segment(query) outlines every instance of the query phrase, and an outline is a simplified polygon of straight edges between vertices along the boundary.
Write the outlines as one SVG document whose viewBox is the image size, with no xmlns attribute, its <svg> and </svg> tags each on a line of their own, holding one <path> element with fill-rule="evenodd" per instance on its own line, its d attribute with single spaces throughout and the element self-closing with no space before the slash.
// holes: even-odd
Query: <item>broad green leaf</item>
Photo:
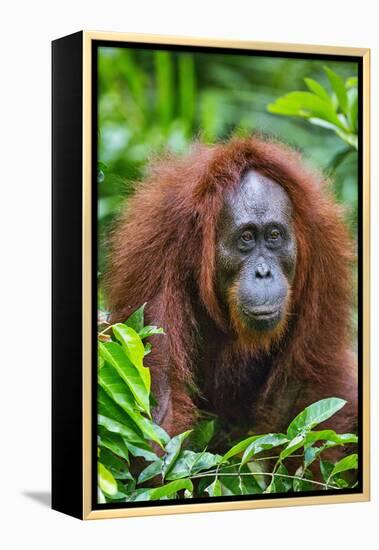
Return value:
<svg viewBox="0 0 379 550">
<path fill-rule="evenodd" d="M 234 471 L 227 468 L 231 475 L 219 475 L 219 479 L 222 487 L 222 494 L 226 496 L 236 495 L 257 494 L 262 494 L 262 488 L 253 475 L 239 475 L 242 474 L 251 474 L 251 473 L 246 465 L 240 470 L 236 465 Z"/>
<path fill-rule="evenodd" d="M 357 150 L 358 148 L 358 136 L 341 130 L 336 130 L 336 134 L 344 141 L 347 143 L 352 147 Z"/>
<path fill-rule="evenodd" d="M 328 67 L 324 65 L 324 70 L 328 77 L 330 83 L 335 93 L 338 100 L 338 103 L 343 113 L 347 114 L 348 110 L 348 102 L 347 93 L 343 79 L 337 74 Z"/>
<path fill-rule="evenodd" d="M 170 441 L 170 437 L 164 429 L 160 426 L 154 423 L 152 423 L 152 427 L 155 433 L 159 439 L 162 444 L 165 445 Z"/>
<path fill-rule="evenodd" d="M 138 483 L 143 483 L 161 474 L 162 470 L 162 460 L 160 459 L 154 462 L 153 462 L 146 467 L 140 474 L 138 478 Z"/>
<path fill-rule="evenodd" d="M 280 456 L 281 461 L 294 453 L 301 447 L 303 446 L 305 438 L 305 434 L 299 434 L 293 438 L 285 448 L 281 451 Z"/>
<path fill-rule="evenodd" d="M 135 332 L 139 332 L 143 329 L 144 325 L 144 311 L 146 304 L 145 302 L 143 305 L 131 314 L 125 322 L 124 324 L 132 328 Z"/>
<path fill-rule="evenodd" d="M 320 466 L 320 471 L 325 482 L 328 482 L 329 479 L 334 467 L 334 464 L 326 460 L 320 460 L 319 464 Z"/>
<path fill-rule="evenodd" d="M 138 433 L 130 429 L 130 427 L 124 424 L 122 424 L 112 419 L 101 414 L 98 414 L 98 424 L 103 427 L 107 429 L 109 432 L 121 435 L 123 437 L 128 441 L 132 442 L 137 444 L 143 442 L 142 436 Z"/>
<path fill-rule="evenodd" d="M 292 478 L 284 476 L 290 476 L 288 471 L 284 464 L 280 464 L 276 471 L 276 475 L 272 477 L 271 482 L 264 491 L 264 493 L 286 493 L 292 489 Z"/>
<path fill-rule="evenodd" d="M 211 497 L 215 497 L 222 496 L 222 489 L 220 481 L 216 478 L 215 479 L 205 490 L 209 495 Z"/>
<path fill-rule="evenodd" d="M 308 120 L 311 124 L 337 132 L 342 130 L 335 124 L 328 121 L 327 120 L 315 117 L 310 117 Z"/>
<path fill-rule="evenodd" d="M 99 445 L 110 450 L 118 456 L 123 458 L 127 462 L 129 462 L 129 453 L 127 447 L 124 442 L 123 438 L 118 434 L 110 432 L 101 426 L 99 424 L 98 429 Z"/>
<path fill-rule="evenodd" d="M 113 368 L 106 364 L 102 369 L 98 376 L 98 380 L 100 385 L 108 394 L 127 414 L 133 422 L 139 429 L 145 437 L 156 442 L 163 447 L 162 436 L 166 442 L 165 432 L 159 428 L 156 428 L 154 424 L 148 419 L 142 416 L 142 415 L 135 407 L 133 396 L 126 385 Z M 127 426 L 132 429 L 134 426 L 127 422 Z M 105 410 L 105 416 L 107 416 L 107 412 Z"/>
<path fill-rule="evenodd" d="M 265 474 L 267 473 L 267 462 L 265 465 L 265 461 L 258 461 L 260 460 L 255 461 L 253 460 L 246 465 L 247 469 L 253 474 L 255 480 L 263 492 L 267 486 L 265 478 Z"/>
<path fill-rule="evenodd" d="M 152 349 L 152 345 L 149 342 L 144 345 L 144 354 L 145 356 L 149 354 L 150 353 Z"/>
<path fill-rule="evenodd" d="M 210 470 L 218 464 L 221 457 L 220 455 L 216 455 L 206 452 L 198 453 L 191 451 L 185 451 L 187 450 L 181 452 L 175 463 L 166 476 L 166 479 L 170 480 L 179 479 L 184 477 L 188 477 L 204 470 Z"/>
<path fill-rule="evenodd" d="M 223 463 L 227 461 L 234 456 L 235 456 L 245 451 L 246 448 L 255 440 L 261 437 L 261 435 L 255 435 L 250 437 L 243 440 L 232 447 L 222 458 L 220 462 L 221 463 Z"/>
<path fill-rule="evenodd" d="M 348 470 L 357 469 L 358 467 L 358 455 L 356 454 L 352 454 L 345 457 L 335 464 L 331 473 L 329 477 L 331 478 L 337 474 Z"/>
<path fill-rule="evenodd" d="M 193 487 L 192 482 L 188 479 L 173 481 L 167 484 L 157 488 L 153 489 L 147 489 L 143 492 L 139 494 L 135 500 L 137 501 L 154 500 L 159 500 L 165 497 L 175 497 L 176 493 L 182 490 L 193 492 Z"/>
<path fill-rule="evenodd" d="M 330 103 L 310 92 L 293 91 L 279 98 L 273 103 L 269 104 L 267 108 L 269 112 L 276 114 L 291 116 L 298 116 L 304 118 L 310 118 L 312 117 L 322 119 L 332 123 L 339 128 L 346 131 L 346 128 L 337 115 Z"/>
<path fill-rule="evenodd" d="M 166 449 L 166 454 L 163 460 L 162 474 L 165 478 L 174 465 L 176 460 L 180 453 L 182 444 L 184 440 L 188 437 L 192 430 L 189 430 L 178 435 L 171 439 L 166 446 L 165 451 Z"/>
<path fill-rule="evenodd" d="M 148 461 L 156 461 L 160 459 L 156 454 L 151 448 L 149 444 L 143 441 L 136 443 L 125 440 L 125 443 L 129 451 L 133 456 L 137 457 L 141 457 Z"/>
<path fill-rule="evenodd" d="M 322 447 L 309 447 L 305 449 L 304 454 L 304 467 L 305 469 L 309 467 L 314 461 L 318 456 L 323 449 Z"/>
<path fill-rule="evenodd" d="M 129 427 L 130 429 L 139 431 L 137 427 L 130 417 L 122 408 L 118 406 L 112 398 L 103 388 L 99 383 L 98 388 L 98 413 L 113 419 L 120 423 L 125 425 Z M 100 383 L 100 377 L 99 380 Z"/>
<path fill-rule="evenodd" d="M 144 326 L 138 333 L 138 334 L 141 339 L 142 340 L 153 335 L 161 334 L 165 334 L 163 329 L 155 326 Z"/>
<path fill-rule="evenodd" d="M 344 148 L 344 149 L 337 152 L 332 158 L 328 164 L 327 168 L 328 172 L 330 169 L 331 171 L 336 172 L 336 171 L 339 167 L 350 155 L 353 152 L 351 147 L 347 147 L 349 148 Z"/>
<path fill-rule="evenodd" d="M 342 399 L 333 397 L 321 400 L 307 407 L 301 412 L 296 417 L 290 424 L 287 430 L 287 435 L 289 439 L 293 439 L 298 435 L 306 432 L 310 430 L 315 426 L 323 422 L 332 416 L 342 408 L 346 403 L 346 401 Z"/>
<path fill-rule="evenodd" d="M 308 481 L 313 479 L 312 473 L 308 469 L 304 472 L 301 466 L 294 474 L 302 479 L 293 479 L 293 489 L 295 492 L 308 491 L 315 490 L 315 485 Z"/>
<path fill-rule="evenodd" d="M 116 456 L 111 452 L 107 449 L 101 448 L 100 452 L 99 461 L 101 463 L 106 467 L 116 480 L 133 480 L 133 477 L 130 472 L 128 465 L 125 460 Z"/>
<path fill-rule="evenodd" d="M 105 504 L 106 502 L 106 500 L 104 494 L 98 485 L 98 501 L 97 499 L 98 504 Z"/>
<path fill-rule="evenodd" d="M 106 363 L 98 375 L 98 381 L 101 389 L 105 391 L 109 398 L 121 408 L 128 416 L 134 420 L 134 421 L 142 416 L 137 407 L 135 398 L 129 388 L 113 367 Z"/>
<path fill-rule="evenodd" d="M 99 342 L 99 351 L 102 356 L 117 372 L 128 386 L 141 408 L 150 416 L 149 399 L 149 394 L 138 370 L 131 362 L 120 345 L 114 342 L 103 343 Z M 104 371 L 103 367 L 100 372 Z"/>
<path fill-rule="evenodd" d="M 241 466 L 245 464 L 254 456 L 262 451 L 269 450 L 275 447 L 283 445 L 288 442 L 288 438 L 282 434 L 267 434 L 261 436 L 253 441 L 246 449 L 242 457 Z"/>
<path fill-rule="evenodd" d="M 105 467 L 102 463 L 98 462 L 98 483 L 101 491 L 107 495 L 111 496 L 117 493 L 117 483 L 110 471 Z"/>
<path fill-rule="evenodd" d="M 358 442 L 358 437 L 354 434 L 348 434 L 350 433 L 342 434 L 338 434 L 333 430 L 323 430 L 319 431 L 313 431 L 309 432 L 306 436 L 304 448 L 312 446 L 316 441 L 324 440 L 322 441 L 330 442 L 337 445 L 343 445 Z"/>
<path fill-rule="evenodd" d="M 108 167 L 107 166 L 104 162 L 100 161 L 98 161 L 97 164 L 97 169 L 99 170 L 106 171 Z"/>
<path fill-rule="evenodd" d="M 137 332 L 135 332 L 133 328 L 127 326 L 119 323 L 112 326 L 112 328 L 114 335 L 121 344 L 123 349 L 133 364 L 137 369 L 148 393 L 150 391 L 151 381 L 150 372 L 148 368 L 143 366 L 143 360 L 145 353 L 145 349 L 141 339 Z"/>
<path fill-rule="evenodd" d="M 309 90 L 314 93 L 322 99 L 327 102 L 331 102 L 329 103 L 332 104 L 331 99 L 326 89 L 318 82 L 310 78 L 304 78 L 304 80 Z"/>
<path fill-rule="evenodd" d="M 350 77 L 346 79 L 345 84 L 346 88 L 349 89 L 353 87 L 357 87 L 358 85 L 358 78 L 356 77 Z"/>
</svg>

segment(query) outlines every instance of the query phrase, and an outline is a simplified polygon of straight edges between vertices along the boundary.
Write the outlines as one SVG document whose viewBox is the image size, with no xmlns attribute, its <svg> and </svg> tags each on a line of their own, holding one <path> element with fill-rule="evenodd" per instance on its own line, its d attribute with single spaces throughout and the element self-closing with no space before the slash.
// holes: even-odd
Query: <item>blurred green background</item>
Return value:
<svg viewBox="0 0 379 550">
<path fill-rule="evenodd" d="M 133 191 L 143 177 L 149 158 L 168 148 L 179 153 L 185 153 L 193 139 L 211 143 L 237 135 L 247 135 L 255 131 L 274 136 L 301 151 L 308 163 L 320 169 L 331 178 L 331 186 L 337 200 L 346 206 L 346 220 L 350 228 L 352 236 L 356 240 L 358 167 L 356 148 L 351 144 L 356 140 L 357 96 L 357 64 L 344 61 L 317 60 L 229 54 L 148 50 L 149 49 L 103 47 L 98 49 L 98 108 L 99 272 L 103 269 L 105 259 L 104 238 L 109 226 L 122 203 Z M 268 107 L 282 96 L 286 96 L 280 104 L 269 111 Z M 296 91 L 306 92 L 308 86 L 314 93 L 284 95 Z M 313 79 L 308 85 L 304 79 Z M 340 120 L 335 120 L 334 110 Z"/>
</svg>

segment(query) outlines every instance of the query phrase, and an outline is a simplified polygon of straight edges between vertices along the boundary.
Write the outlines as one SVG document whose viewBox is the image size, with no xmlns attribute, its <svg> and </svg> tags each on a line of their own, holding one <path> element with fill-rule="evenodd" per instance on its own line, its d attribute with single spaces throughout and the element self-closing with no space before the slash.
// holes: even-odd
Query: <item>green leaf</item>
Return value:
<svg viewBox="0 0 379 550">
<path fill-rule="evenodd" d="M 152 423 L 152 427 L 159 440 L 163 445 L 168 445 L 166 444 L 170 441 L 170 437 L 164 429 L 160 426 L 154 423 Z"/>
<path fill-rule="evenodd" d="M 98 483 L 101 491 L 107 495 L 111 496 L 117 494 L 117 483 L 110 471 L 105 467 L 102 463 L 98 462 Z"/>
<path fill-rule="evenodd" d="M 144 345 L 144 354 L 145 356 L 149 354 L 150 353 L 152 349 L 152 345 L 149 342 Z"/>
<path fill-rule="evenodd" d="M 144 346 L 140 337 L 134 329 L 125 325 L 120 323 L 113 325 L 112 329 L 115 336 L 122 345 L 123 349 L 133 364 L 137 369 L 148 393 L 150 391 L 151 381 L 150 372 L 148 368 L 143 366 L 143 360 L 145 353 Z"/>
<path fill-rule="evenodd" d="M 155 326 L 151 326 L 150 325 L 143 327 L 138 333 L 138 334 L 141 339 L 142 340 L 153 335 L 160 334 L 165 334 L 163 329 Z"/>
<path fill-rule="evenodd" d="M 328 77 L 330 83 L 335 93 L 338 100 L 338 103 L 343 113 L 347 114 L 348 110 L 348 102 L 347 93 L 343 79 L 337 74 L 328 67 L 324 65 L 324 70 Z"/>
<path fill-rule="evenodd" d="M 129 428 L 129 426 L 120 423 L 112 419 L 101 414 L 98 414 L 98 425 L 106 428 L 109 432 L 121 435 L 123 437 L 128 441 L 136 443 L 140 443 L 144 441 L 140 435 Z"/>
<path fill-rule="evenodd" d="M 106 499 L 103 492 L 101 490 L 99 486 L 98 487 L 98 498 L 97 500 L 98 504 L 104 504 L 106 503 Z"/>
<path fill-rule="evenodd" d="M 165 497 L 175 497 L 176 493 L 182 490 L 193 492 L 193 487 L 192 482 L 188 479 L 173 481 L 167 484 L 157 488 L 153 489 L 147 489 L 143 492 L 139 494 L 135 500 L 136 501 L 155 500 L 159 500 Z"/>
<path fill-rule="evenodd" d="M 305 435 L 303 434 L 299 434 L 293 438 L 285 448 L 281 451 L 280 455 L 280 459 L 283 460 L 294 453 L 301 447 L 303 446 L 305 439 Z"/>
<path fill-rule="evenodd" d="M 155 425 L 148 419 L 144 417 L 135 407 L 133 396 L 126 385 L 113 368 L 106 364 L 98 375 L 98 380 L 100 385 L 108 394 L 127 414 L 133 422 L 132 424 L 124 419 L 123 423 L 130 429 L 135 431 L 136 425 L 145 437 L 154 441 L 162 446 L 167 439 L 167 435 L 164 431 Z M 108 416 L 107 410 L 101 409 L 103 413 Z"/>
<path fill-rule="evenodd" d="M 140 474 L 138 478 L 138 483 L 143 483 L 161 474 L 162 470 L 162 460 L 160 459 L 154 462 L 153 462 L 146 467 Z"/>
<path fill-rule="evenodd" d="M 358 78 L 356 77 L 350 77 L 346 79 L 345 84 L 346 88 L 348 89 L 359 86 L 358 85 Z"/>
<path fill-rule="evenodd" d="M 215 497 L 222 496 L 222 489 L 220 481 L 216 478 L 215 479 L 209 486 L 205 488 L 205 490 L 209 495 L 211 497 Z"/>
<path fill-rule="evenodd" d="M 346 401 L 342 399 L 333 397 L 321 400 L 307 407 L 301 412 L 296 417 L 290 424 L 287 430 L 287 435 L 289 439 L 293 439 L 298 435 L 306 432 L 310 430 L 319 423 L 323 422 L 332 416 L 342 408 L 346 403 Z"/>
<path fill-rule="evenodd" d="M 320 460 L 319 464 L 320 466 L 320 471 L 325 482 L 328 482 L 329 479 L 334 467 L 334 464 L 326 460 Z"/>
<path fill-rule="evenodd" d="M 288 442 L 288 438 L 282 434 L 267 434 L 261 436 L 253 441 L 246 449 L 242 457 L 241 466 L 245 464 L 254 456 L 262 451 L 269 450 L 275 447 L 283 445 Z"/>
<path fill-rule="evenodd" d="M 100 387 L 109 397 L 115 403 L 134 421 L 138 424 L 139 419 L 142 418 L 140 412 L 137 408 L 135 399 L 129 388 L 123 380 L 118 374 L 116 370 L 107 363 L 106 362 L 102 369 L 98 374 L 98 380 Z M 123 419 L 126 417 L 123 414 Z"/>
<path fill-rule="evenodd" d="M 103 388 L 100 384 L 98 387 L 98 413 L 104 416 L 111 418 L 135 431 L 139 432 L 139 431 L 136 425 L 131 419 L 129 415 L 120 407 L 119 407 Z M 141 434 L 142 437 L 142 431 Z"/>
<path fill-rule="evenodd" d="M 120 345 L 114 342 L 103 343 L 99 342 L 99 351 L 101 355 L 117 372 L 128 386 L 141 408 L 150 416 L 149 399 L 149 392 L 147 391 L 145 383 L 142 379 L 138 370 L 131 362 Z M 100 372 L 104 371 L 103 367 Z"/>
<path fill-rule="evenodd" d="M 345 148 L 344 149 L 337 152 L 332 158 L 327 167 L 327 170 L 330 171 L 336 172 L 339 167 L 345 160 L 347 158 L 351 155 L 353 151 L 350 146 L 349 148 Z"/>
<path fill-rule="evenodd" d="M 174 465 L 166 476 L 166 479 L 170 480 L 179 479 L 185 477 L 189 477 L 201 471 L 211 469 L 219 463 L 221 456 L 206 452 L 197 453 L 192 451 L 185 450 L 180 453 Z"/>
<path fill-rule="evenodd" d="M 335 445 L 343 445 L 358 442 L 358 437 L 354 434 L 348 434 L 350 433 L 342 434 L 338 434 L 333 430 L 323 430 L 321 431 L 313 431 L 309 432 L 306 436 L 305 443 L 305 448 L 309 447 L 318 441 L 322 440 Z"/>
<path fill-rule="evenodd" d="M 133 480 L 133 477 L 130 472 L 128 465 L 125 460 L 116 456 L 111 452 L 104 448 L 100 448 L 99 462 L 101 463 L 108 469 L 115 479 L 120 480 Z"/>
<path fill-rule="evenodd" d="M 354 453 L 345 457 L 335 464 L 329 478 L 331 478 L 337 474 L 348 470 L 357 469 L 358 467 L 358 455 Z"/>
<path fill-rule="evenodd" d="M 326 120 L 341 129 L 346 130 L 345 126 L 340 120 L 330 103 L 310 92 L 293 91 L 279 98 L 273 103 L 268 105 L 267 109 L 271 113 L 290 116 L 298 116 L 304 118 L 309 118 L 313 117 Z"/>
<path fill-rule="evenodd" d="M 136 443 L 125 440 L 125 444 L 127 445 L 129 451 L 133 456 L 137 457 L 141 457 L 148 461 L 156 461 L 160 459 L 156 454 L 151 448 L 149 444 L 143 441 Z"/>
<path fill-rule="evenodd" d="M 240 472 L 238 465 L 233 469 L 227 469 L 229 473 L 235 475 L 223 475 L 219 477 L 222 487 L 222 494 L 228 496 L 233 495 L 262 494 L 262 489 L 259 483 L 251 473 L 248 467 L 244 466 Z M 250 474 L 252 475 L 239 475 L 241 474 Z"/>
<path fill-rule="evenodd" d="M 106 171 L 108 167 L 107 166 L 104 162 L 100 161 L 98 161 L 97 164 L 97 169 L 99 170 Z"/>
<path fill-rule="evenodd" d="M 261 435 L 256 435 L 245 439 L 233 446 L 222 458 L 220 462 L 221 463 L 223 463 L 227 461 L 234 456 L 235 456 L 245 451 L 245 450 L 252 442 L 261 437 Z"/>
<path fill-rule="evenodd" d="M 323 448 L 315 447 L 309 447 L 305 449 L 304 454 L 304 467 L 305 469 L 309 467 L 323 450 Z"/>
<path fill-rule="evenodd" d="M 118 434 L 110 432 L 101 426 L 99 424 L 98 429 L 99 446 L 103 447 L 108 449 L 114 453 L 118 456 L 123 458 L 127 462 L 129 462 L 129 453 L 127 447 L 124 442 L 123 438 Z"/>
<path fill-rule="evenodd" d="M 281 476 L 289 476 L 289 473 L 287 469 L 284 464 L 280 464 L 276 471 L 277 476 L 272 476 L 272 480 L 263 493 L 286 493 L 292 489 L 292 479 Z"/>
<path fill-rule="evenodd" d="M 174 466 L 175 462 L 179 455 L 183 441 L 188 437 L 192 430 L 189 430 L 178 435 L 171 439 L 166 446 L 166 454 L 163 460 L 163 464 L 162 473 L 163 477 L 166 477 L 169 472 L 172 468 Z"/>
<path fill-rule="evenodd" d="M 146 304 L 145 302 L 140 308 L 133 312 L 133 314 L 126 320 L 124 324 L 132 328 L 136 332 L 138 333 L 143 329 L 144 325 L 144 311 Z"/>
<path fill-rule="evenodd" d="M 336 134 L 344 141 L 350 145 L 352 147 L 357 150 L 358 148 L 358 136 L 344 131 L 336 130 Z"/>
<path fill-rule="evenodd" d="M 330 103 L 332 105 L 331 99 L 326 89 L 318 82 L 310 78 L 304 78 L 304 80 L 309 90 L 318 96 L 325 101 Z"/>
<path fill-rule="evenodd" d="M 300 467 L 295 473 L 296 476 L 301 477 L 301 479 L 293 479 L 293 490 L 296 492 L 306 491 L 310 491 L 315 489 L 315 485 L 306 480 L 312 480 L 313 478 L 312 473 L 308 470 L 304 472 L 302 467 Z"/>
</svg>

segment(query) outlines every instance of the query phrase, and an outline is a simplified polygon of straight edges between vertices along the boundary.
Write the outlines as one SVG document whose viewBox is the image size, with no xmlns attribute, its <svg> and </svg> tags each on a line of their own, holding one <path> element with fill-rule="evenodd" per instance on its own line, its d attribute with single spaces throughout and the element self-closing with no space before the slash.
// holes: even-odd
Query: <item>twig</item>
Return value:
<svg viewBox="0 0 379 550">
<path fill-rule="evenodd" d="M 273 473 L 267 472 L 263 473 L 261 472 L 239 473 L 222 473 L 218 472 L 217 476 L 240 476 L 263 475 L 267 475 L 273 477 L 275 476 L 304 481 L 304 478 L 298 476 L 294 476 L 283 474 Z M 336 488 L 327 484 L 319 482 L 312 480 L 307 479 L 306 481 L 313 484 L 321 486 L 327 488 Z M 204 473 L 200 474 L 189 476 L 193 479 L 197 478 L 206 477 L 210 475 L 209 473 Z"/>
</svg>

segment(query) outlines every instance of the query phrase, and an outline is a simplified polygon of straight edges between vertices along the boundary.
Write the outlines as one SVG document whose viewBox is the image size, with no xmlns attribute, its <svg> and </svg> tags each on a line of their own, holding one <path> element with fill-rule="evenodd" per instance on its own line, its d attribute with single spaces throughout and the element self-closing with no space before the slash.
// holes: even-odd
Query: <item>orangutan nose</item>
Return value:
<svg viewBox="0 0 379 550">
<path fill-rule="evenodd" d="M 255 277 L 258 279 L 262 279 L 271 278 L 272 276 L 271 271 L 267 263 L 265 262 L 260 262 L 256 265 L 255 270 Z"/>
</svg>

